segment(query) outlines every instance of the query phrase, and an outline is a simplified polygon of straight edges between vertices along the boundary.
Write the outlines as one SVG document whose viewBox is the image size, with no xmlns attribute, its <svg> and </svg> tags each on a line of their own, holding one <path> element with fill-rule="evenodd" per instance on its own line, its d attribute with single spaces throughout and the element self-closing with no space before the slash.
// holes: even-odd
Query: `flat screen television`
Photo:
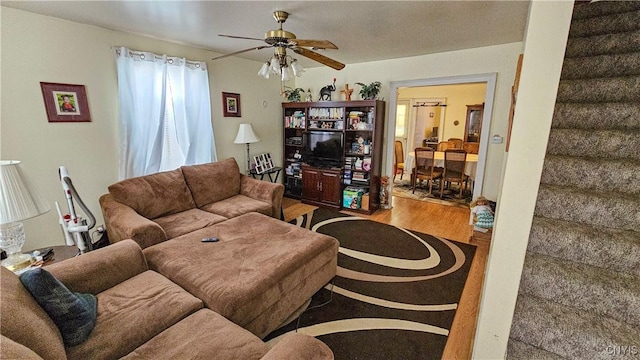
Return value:
<svg viewBox="0 0 640 360">
<path fill-rule="evenodd" d="M 313 166 L 324 167 L 341 166 L 343 154 L 344 143 L 342 132 L 318 131 L 309 131 L 304 133 L 303 134 L 303 156 L 305 162 Z"/>
</svg>

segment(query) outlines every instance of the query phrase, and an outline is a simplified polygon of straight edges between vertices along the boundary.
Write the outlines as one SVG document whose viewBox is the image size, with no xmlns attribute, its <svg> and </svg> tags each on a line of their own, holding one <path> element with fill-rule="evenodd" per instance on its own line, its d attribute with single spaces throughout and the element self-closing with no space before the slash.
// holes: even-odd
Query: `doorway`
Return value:
<svg viewBox="0 0 640 360">
<path fill-rule="evenodd" d="M 389 123 L 387 129 L 387 138 L 386 145 L 388 150 L 386 154 L 387 174 L 393 174 L 394 150 L 394 143 L 396 139 L 396 128 L 400 125 L 396 123 L 398 105 L 405 104 L 415 105 L 422 99 L 414 99 L 413 104 L 411 100 L 407 101 L 408 96 L 401 95 L 405 92 L 411 92 L 421 88 L 449 85 L 482 84 L 484 88 L 484 112 L 482 120 L 477 160 L 474 176 L 474 182 L 472 198 L 480 196 L 482 192 L 490 129 L 497 74 L 492 72 L 487 74 L 466 75 L 451 77 L 391 82 L 390 87 L 390 96 Z M 456 127 L 449 126 L 448 131 L 444 122 L 444 112 L 440 111 L 442 120 L 437 130 L 439 140 L 447 140 L 451 134 L 456 134 Z M 407 112 L 404 123 L 405 131 L 404 136 L 409 140 L 415 140 L 409 138 L 411 114 Z M 464 129 L 467 119 L 457 116 L 462 118 L 456 119 L 458 128 Z M 405 174 L 410 180 L 411 169 L 405 167 Z M 442 104 L 452 107 L 454 106 L 444 98 Z M 463 106 L 466 115 L 466 104 L 455 104 L 459 107 Z M 430 137 L 433 141 L 433 131 L 435 126 L 432 125 Z M 405 153 L 411 152 L 410 148 L 405 145 Z M 425 101 L 425 107 L 433 105 Z M 453 113 L 452 109 L 447 109 L 448 113 Z M 414 137 L 421 134 L 415 134 L 416 131 L 414 127 Z"/>
</svg>

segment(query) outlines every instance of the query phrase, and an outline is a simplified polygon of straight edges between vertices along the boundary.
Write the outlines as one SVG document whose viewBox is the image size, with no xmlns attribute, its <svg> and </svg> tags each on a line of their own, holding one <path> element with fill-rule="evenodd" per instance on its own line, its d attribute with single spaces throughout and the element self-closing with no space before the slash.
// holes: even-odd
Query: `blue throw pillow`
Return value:
<svg viewBox="0 0 640 360">
<path fill-rule="evenodd" d="M 38 303 L 47 313 L 59 329 L 61 333 L 65 345 L 70 346 L 77 345 L 85 341 L 95 326 L 97 315 L 97 299 L 94 295 L 72 292 L 59 281 L 49 272 L 41 268 L 37 268 L 23 273 L 19 277 L 24 287 L 28 290 Z"/>
</svg>

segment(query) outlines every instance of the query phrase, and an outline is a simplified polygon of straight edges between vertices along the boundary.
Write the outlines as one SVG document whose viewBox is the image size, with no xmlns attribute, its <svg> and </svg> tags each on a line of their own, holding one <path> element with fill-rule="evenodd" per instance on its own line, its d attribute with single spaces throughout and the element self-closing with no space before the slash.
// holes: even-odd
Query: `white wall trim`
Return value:
<svg viewBox="0 0 640 360">
<path fill-rule="evenodd" d="M 497 78 L 497 73 L 486 73 L 484 74 L 476 74 L 424 79 L 418 79 L 403 81 L 392 81 L 390 84 L 390 98 L 388 116 L 386 148 L 391 150 L 386 151 L 386 168 L 384 173 L 389 174 L 393 176 L 393 149 L 395 137 L 396 107 L 398 92 L 398 88 L 411 87 L 417 87 L 441 85 L 448 85 L 472 83 L 486 83 L 487 85 L 481 137 L 480 142 L 479 153 L 473 197 L 481 195 L 484 182 L 484 175 L 490 135 L 490 131 Z"/>
</svg>

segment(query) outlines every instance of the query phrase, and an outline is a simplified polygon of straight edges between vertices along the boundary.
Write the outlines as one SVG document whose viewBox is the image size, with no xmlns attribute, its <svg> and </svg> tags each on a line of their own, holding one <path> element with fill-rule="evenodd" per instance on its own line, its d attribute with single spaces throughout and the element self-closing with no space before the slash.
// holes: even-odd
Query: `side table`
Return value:
<svg viewBox="0 0 640 360">
<path fill-rule="evenodd" d="M 79 249 L 75 246 L 71 246 L 61 245 L 59 246 L 52 246 L 33 250 L 30 253 L 37 250 L 42 252 L 50 247 L 53 251 L 53 256 L 49 261 L 44 262 L 43 266 L 46 266 L 58 262 L 74 257 L 79 255 Z"/>
<path fill-rule="evenodd" d="M 265 175 L 268 175 L 270 181 L 273 183 L 277 182 L 278 177 L 282 169 L 281 167 L 274 167 L 274 168 L 259 174 L 253 169 L 250 170 L 250 175 L 255 179 L 257 179 L 258 174 L 260 176 L 259 180 L 263 180 Z M 272 177 L 272 174 L 275 174 L 275 178 Z"/>
</svg>

